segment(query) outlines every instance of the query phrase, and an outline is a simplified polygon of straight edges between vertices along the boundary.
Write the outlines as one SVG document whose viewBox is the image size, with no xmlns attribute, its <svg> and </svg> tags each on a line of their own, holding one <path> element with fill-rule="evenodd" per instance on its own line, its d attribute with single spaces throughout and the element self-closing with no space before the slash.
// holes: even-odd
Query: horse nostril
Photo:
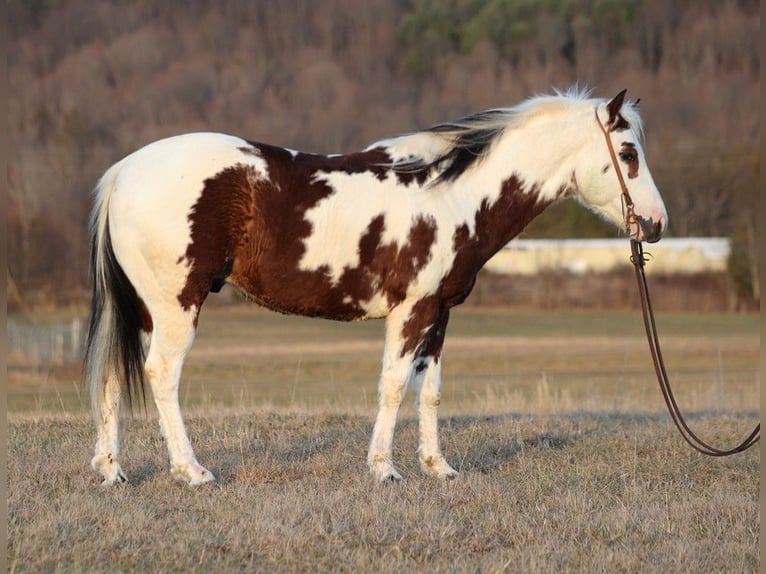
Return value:
<svg viewBox="0 0 766 574">
<path fill-rule="evenodd" d="M 654 243 L 660 240 L 664 227 L 664 221 L 661 216 L 656 222 L 654 219 L 646 219 L 639 217 L 638 219 L 645 241 L 649 243 Z"/>
<path fill-rule="evenodd" d="M 663 230 L 662 220 L 655 223 L 650 221 L 650 225 L 649 226 L 651 230 L 649 234 L 649 238 L 646 240 L 650 243 L 654 243 L 660 240 Z"/>
</svg>

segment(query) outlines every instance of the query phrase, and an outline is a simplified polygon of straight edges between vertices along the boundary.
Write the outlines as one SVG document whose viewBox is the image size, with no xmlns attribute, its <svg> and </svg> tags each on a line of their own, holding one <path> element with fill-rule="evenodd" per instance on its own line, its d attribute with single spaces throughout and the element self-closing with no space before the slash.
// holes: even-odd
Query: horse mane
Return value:
<svg viewBox="0 0 766 574">
<path fill-rule="evenodd" d="M 373 144 L 370 148 L 383 146 L 393 151 L 402 153 L 402 157 L 395 159 L 392 165 L 388 166 L 398 173 L 438 173 L 431 185 L 455 180 L 470 167 L 485 157 L 493 145 L 502 135 L 513 121 L 515 114 L 514 108 L 497 108 L 482 111 L 465 116 L 453 121 L 437 124 L 421 131 Z"/>
<path fill-rule="evenodd" d="M 429 128 L 427 132 L 441 136 L 449 142 L 447 149 L 431 161 L 432 166 L 439 168 L 440 172 L 434 183 L 454 181 L 472 165 L 476 163 L 486 155 L 492 146 L 504 133 L 514 116 L 512 108 L 500 108 L 486 110 L 466 116 L 454 121 L 438 124 Z"/>
<path fill-rule="evenodd" d="M 572 110 L 573 106 L 587 105 L 594 107 L 605 100 L 590 98 L 591 90 L 575 85 L 564 91 L 554 90 L 554 94 L 537 94 L 512 107 L 488 109 L 462 117 L 456 120 L 437 124 L 424 130 L 375 144 L 369 147 L 386 146 L 405 153 L 389 167 L 400 173 L 437 173 L 432 185 L 454 181 L 468 169 L 482 160 L 506 131 L 519 128 L 533 118 L 543 114 L 554 114 Z M 642 140 L 643 134 L 642 122 L 633 102 L 627 102 L 620 112 Z M 413 143 L 413 148 L 426 148 L 417 152 L 407 151 L 407 143 Z M 429 145 L 422 143 L 424 137 L 430 140 Z"/>
</svg>

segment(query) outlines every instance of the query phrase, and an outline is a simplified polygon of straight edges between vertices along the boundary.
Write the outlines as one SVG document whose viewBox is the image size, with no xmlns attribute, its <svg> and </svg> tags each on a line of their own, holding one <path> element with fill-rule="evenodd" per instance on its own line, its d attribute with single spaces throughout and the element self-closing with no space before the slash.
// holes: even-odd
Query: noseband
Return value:
<svg viewBox="0 0 766 574">
<path fill-rule="evenodd" d="M 729 449 L 721 449 L 711 446 L 698 437 L 688 426 L 674 397 L 661 352 L 654 314 L 649 294 L 648 285 L 644 270 L 647 259 L 640 240 L 631 238 L 631 261 L 634 266 L 640 294 L 644 324 L 658 382 L 673 422 L 686 442 L 700 453 L 710 456 L 721 457 L 743 452 L 760 440 L 760 422 L 756 427 L 739 445 Z M 631 224 L 638 222 L 634 209 L 634 204 L 625 183 L 609 134 L 611 127 L 608 131 L 598 117 L 598 109 L 596 108 L 596 121 L 604 135 L 611 159 L 620 185 L 624 208 L 624 218 L 627 231 L 630 237 Z"/>
</svg>

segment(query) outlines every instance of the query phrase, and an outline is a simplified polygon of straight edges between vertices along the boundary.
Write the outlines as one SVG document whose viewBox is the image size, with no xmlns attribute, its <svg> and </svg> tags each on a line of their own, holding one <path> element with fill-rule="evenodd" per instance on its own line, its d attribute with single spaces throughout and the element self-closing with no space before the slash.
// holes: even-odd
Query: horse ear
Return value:
<svg viewBox="0 0 766 574">
<path fill-rule="evenodd" d="M 627 89 L 623 89 L 611 100 L 607 104 L 607 110 L 609 114 L 608 124 L 610 125 L 614 124 L 614 123 L 617 118 L 618 113 L 623 105 Z"/>
</svg>

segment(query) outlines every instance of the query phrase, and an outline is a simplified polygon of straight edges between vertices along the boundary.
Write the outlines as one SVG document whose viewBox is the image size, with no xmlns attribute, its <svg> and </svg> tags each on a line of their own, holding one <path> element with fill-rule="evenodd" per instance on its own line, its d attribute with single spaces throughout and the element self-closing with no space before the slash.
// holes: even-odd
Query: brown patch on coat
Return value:
<svg viewBox="0 0 766 574">
<path fill-rule="evenodd" d="M 414 182 L 418 186 L 423 186 L 434 169 L 434 165 L 425 164 L 421 158 L 414 156 L 406 160 L 394 164 L 385 147 L 378 147 L 368 151 L 382 154 L 382 157 L 387 158 L 385 165 L 389 168 L 396 178 L 400 185 L 408 186 Z"/>
<path fill-rule="evenodd" d="M 539 199 L 539 190 L 536 186 L 526 189 L 523 181 L 514 175 L 503 182 L 499 196 L 492 202 L 485 200 L 474 216 L 474 235 L 470 234 L 468 225 L 464 224 L 456 228 L 453 235 L 453 248 L 456 255 L 450 270 L 443 278 L 435 294 L 424 298 L 416 303 L 402 330 L 403 344 L 401 356 L 414 351 L 416 357 L 432 356 L 438 361 L 445 336 L 450 308 L 463 302 L 469 295 L 475 283 L 478 272 L 490 257 L 524 229 L 528 223 L 552 202 Z M 558 190 L 556 198 L 575 194 L 577 186 L 573 175 L 569 182 Z"/>
<path fill-rule="evenodd" d="M 626 163 L 628 167 L 628 178 L 632 179 L 638 177 L 639 165 L 639 160 L 634 144 L 627 142 L 623 142 L 619 154 L 620 159 Z"/>
<path fill-rule="evenodd" d="M 203 190 L 188 216 L 191 226 L 190 235 L 191 239 L 184 256 L 179 260 L 178 264 L 188 264 L 190 268 L 186 283 L 178 298 L 183 308 L 188 311 L 193 305 L 199 309 L 213 286 L 214 279 L 227 266 L 227 262 L 238 248 L 250 223 L 253 209 L 252 185 L 261 177 L 252 165 L 238 164 L 224 170 L 212 178 L 205 180 Z"/>
<path fill-rule="evenodd" d="M 263 144 L 253 144 L 253 152 L 265 161 L 268 179 L 251 165 L 238 164 L 205 181 L 204 189 L 190 214 L 191 241 L 183 258 L 191 268 L 179 300 L 187 310 L 194 304 L 199 309 L 214 282 L 222 280 L 225 271 L 231 270 L 228 280 L 259 304 L 280 312 L 342 320 L 366 318 L 364 304 L 377 295 L 385 296 L 388 311 L 406 299 L 407 288 L 431 259 L 438 223 L 430 216 L 421 215 L 413 220 L 404 243 L 382 242 L 386 224 L 383 212 L 372 219 L 358 241 L 359 265 L 345 268 L 335 283 L 327 266 L 312 270 L 299 269 L 305 250 L 305 242 L 312 232 L 312 224 L 304 218 L 307 211 L 336 191 L 317 175 L 334 172 L 357 173 L 369 172 L 382 181 L 390 175 L 390 168 L 385 167 L 388 156 L 382 149 L 335 157 L 296 153 Z M 402 330 L 403 344 L 402 355 L 414 352 L 419 357 L 433 356 L 437 361 L 444 341 L 450 308 L 463 302 L 473 287 L 479 270 L 492 255 L 525 228 L 550 202 L 540 200 L 537 186 L 527 189 L 521 179 L 514 175 L 503 182 L 497 199 L 484 201 L 474 216 L 474 235 L 465 224 L 455 229 L 453 236 L 455 259 L 433 294 L 417 302 Z M 575 180 L 559 189 L 557 196 L 571 195 L 577 189 Z"/>
<path fill-rule="evenodd" d="M 382 238 L 385 228 L 385 217 L 382 213 L 371 220 L 366 230 L 361 236 L 358 243 L 359 263 L 356 267 L 345 267 L 336 285 L 331 285 L 328 281 L 319 294 L 315 306 L 328 308 L 320 314 L 324 316 L 333 308 L 342 308 L 351 304 L 353 318 L 363 317 L 366 313 L 362 307 L 365 302 L 369 301 L 377 294 L 382 294 L 386 299 L 389 310 L 405 299 L 408 287 L 430 260 L 432 247 L 436 238 L 436 224 L 433 218 L 420 216 L 413 221 L 405 242 L 401 246 L 395 242 L 383 243 Z M 298 270 L 301 274 L 313 272 Z"/>
<path fill-rule="evenodd" d="M 244 153 L 257 155 L 265 161 L 268 177 L 247 164 L 238 164 L 207 180 L 199 199 L 190 213 L 191 240 L 184 258 L 192 267 L 179 300 L 185 309 L 201 305 L 214 283 L 224 280 L 225 271 L 231 271 L 227 279 L 255 301 L 271 309 L 285 313 L 349 320 L 366 317 L 363 305 L 380 292 L 385 296 L 390 309 L 404 299 L 408 286 L 431 258 L 430 252 L 436 236 L 436 223 L 432 218 L 420 217 L 413 221 L 408 236 L 403 244 L 381 242 L 386 221 L 383 214 L 374 218 L 358 240 L 359 266 L 345 268 L 335 284 L 326 265 L 314 270 L 302 270 L 299 266 L 305 251 L 305 242 L 312 232 L 312 224 L 304 218 L 307 211 L 336 191 L 320 177 L 327 173 L 369 173 L 382 182 L 391 174 L 389 155 L 380 149 L 340 156 L 324 156 L 292 152 L 273 146 L 253 143 L 251 148 L 241 148 Z"/>
<path fill-rule="evenodd" d="M 540 213 L 552 202 L 540 199 L 537 186 L 526 189 L 523 181 L 514 174 L 503 182 L 499 196 L 491 203 L 486 199 L 474 216 L 474 234 L 470 235 L 468 226 L 464 224 L 455 229 L 453 237 L 453 247 L 456 255 L 452 268 L 442 281 L 440 288 L 444 304 L 448 308 L 462 303 L 470 293 L 479 271 L 489 258 L 516 236 Z M 569 186 L 562 186 L 556 196 L 564 196 L 573 193 Z"/>
<path fill-rule="evenodd" d="M 399 247 L 394 244 L 379 247 L 376 251 L 370 265 L 378 276 L 384 280 L 381 286 L 381 290 L 386 297 L 391 308 L 405 299 L 407 289 L 419 272 L 424 268 L 431 258 L 431 249 L 436 239 L 437 224 L 433 218 L 420 215 L 414 220 L 411 227 L 405 244 Z"/>
<path fill-rule="evenodd" d="M 446 329 L 449 318 L 449 309 L 444 306 L 438 293 L 421 299 L 414 305 L 409 317 L 405 323 L 402 330 L 403 345 L 400 353 L 402 357 L 410 353 L 415 353 L 416 358 L 433 357 L 434 361 L 438 362 L 446 333 Z M 416 371 L 421 371 L 426 365 L 418 365 Z"/>
</svg>

